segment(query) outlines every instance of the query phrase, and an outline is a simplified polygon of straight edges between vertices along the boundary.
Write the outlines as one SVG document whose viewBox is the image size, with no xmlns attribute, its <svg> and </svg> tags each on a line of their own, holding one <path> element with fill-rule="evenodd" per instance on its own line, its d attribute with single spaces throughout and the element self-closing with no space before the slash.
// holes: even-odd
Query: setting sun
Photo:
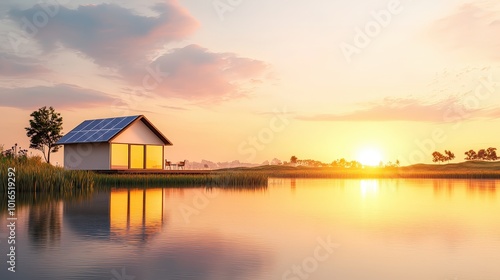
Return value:
<svg viewBox="0 0 500 280">
<path fill-rule="evenodd" d="M 364 165 L 371 166 L 377 166 L 382 160 L 382 155 L 380 151 L 380 150 L 372 148 L 366 148 L 359 151 L 357 157 L 357 161 Z"/>
</svg>

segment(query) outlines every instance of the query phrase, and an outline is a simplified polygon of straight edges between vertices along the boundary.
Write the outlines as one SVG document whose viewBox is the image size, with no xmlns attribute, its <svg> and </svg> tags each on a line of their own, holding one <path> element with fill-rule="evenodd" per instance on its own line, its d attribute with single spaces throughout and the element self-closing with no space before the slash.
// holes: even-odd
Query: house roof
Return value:
<svg viewBox="0 0 500 280">
<path fill-rule="evenodd" d="M 137 115 L 135 116 L 131 116 L 112 118 L 89 120 L 84 121 L 60 139 L 56 144 L 61 145 L 83 143 L 89 143 L 110 142 L 134 123 L 140 121 L 141 121 L 166 145 L 173 145 L 144 115 Z"/>
</svg>

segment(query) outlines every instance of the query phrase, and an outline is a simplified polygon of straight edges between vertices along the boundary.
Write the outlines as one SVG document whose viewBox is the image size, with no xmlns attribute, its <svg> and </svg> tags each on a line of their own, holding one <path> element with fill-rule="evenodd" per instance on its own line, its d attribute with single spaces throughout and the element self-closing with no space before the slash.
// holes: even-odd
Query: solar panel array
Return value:
<svg viewBox="0 0 500 280">
<path fill-rule="evenodd" d="M 140 116 L 129 116 L 127 117 L 123 117 L 103 119 L 91 120 L 87 120 L 83 122 L 60 139 L 57 144 L 89 143 L 96 142 L 107 142 L 132 122 Z"/>
</svg>

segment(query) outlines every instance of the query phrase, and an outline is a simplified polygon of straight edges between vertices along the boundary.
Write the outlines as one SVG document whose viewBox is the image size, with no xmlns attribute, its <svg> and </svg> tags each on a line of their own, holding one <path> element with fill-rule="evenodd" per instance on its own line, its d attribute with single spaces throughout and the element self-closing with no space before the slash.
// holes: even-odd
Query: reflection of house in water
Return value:
<svg viewBox="0 0 500 280">
<path fill-rule="evenodd" d="M 110 226 L 112 235 L 119 237 L 134 237 L 133 240 L 145 240 L 150 236 L 161 231 L 163 223 L 163 189 L 151 189 L 147 190 L 125 190 L 115 191 L 111 192 L 110 211 L 111 222 Z"/>
<path fill-rule="evenodd" d="M 65 205 L 64 216 L 65 222 L 70 225 L 72 229 L 83 237 L 127 240 L 128 241 L 145 241 L 162 230 L 164 222 L 163 209 L 164 211 L 164 197 L 162 189 L 130 190 L 113 190 L 109 193 L 99 193 L 92 200 L 88 201 L 69 203 Z"/>
</svg>

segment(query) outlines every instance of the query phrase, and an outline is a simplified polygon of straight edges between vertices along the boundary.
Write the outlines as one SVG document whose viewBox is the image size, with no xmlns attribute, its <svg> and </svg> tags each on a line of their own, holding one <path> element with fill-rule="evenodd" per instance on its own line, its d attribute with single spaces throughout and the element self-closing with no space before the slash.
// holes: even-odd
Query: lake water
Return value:
<svg viewBox="0 0 500 280">
<path fill-rule="evenodd" d="M 91 199 L 47 203 L 18 209 L 16 274 L 7 271 L 7 233 L 5 225 L 0 231 L 0 246 L 2 263 L 0 279 L 86 279 L 131 280 L 168 279 L 232 280 L 242 279 L 343 280 L 500 280 L 500 199 L 498 191 L 500 181 L 436 180 L 373 180 L 271 179 L 266 189 L 250 190 L 161 189 L 133 190 L 119 189 L 96 193 Z M 6 224 L 6 216 L 4 212 L 0 216 L 2 226 Z"/>
</svg>

